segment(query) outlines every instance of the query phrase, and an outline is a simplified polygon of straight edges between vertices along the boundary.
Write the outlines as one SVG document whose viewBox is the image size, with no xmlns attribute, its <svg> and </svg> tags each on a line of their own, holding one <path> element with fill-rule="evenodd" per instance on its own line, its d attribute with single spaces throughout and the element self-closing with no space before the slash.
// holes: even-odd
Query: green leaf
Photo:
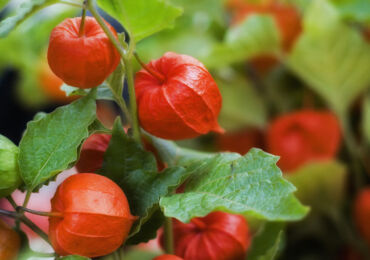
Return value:
<svg viewBox="0 0 370 260">
<path fill-rule="evenodd" d="M 51 113 L 28 123 L 27 128 L 20 144 L 19 164 L 21 175 L 26 185 L 28 190 L 32 191 L 36 187 L 69 167 L 78 158 L 78 150 L 83 140 L 87 138 L 89 134 L 89 126 L 94 122 L 96 109 L 95 98 L 96 91 L 92 91 L 89 95 L 74 102 L 68 105 L 58 108 Z"/>
<path fill-rule="evenodd" d="M 66 94 L 66 96 L 85 96 L 92 91 L 89 89 L 83 89 L 75 87 L 70 86 L 64 83 L 61 87 L 61 91 L 62 89 Z M 114 100 L 114 97 L 109 87 L 106 83 L 104 83 L 97 87 L 96 99 L 101 100 Z"/>
<path fill-rule="evenodd" d="M 140 231 L 140 227 L 147 221 L 158 208 L 159 198 L 168 194 L 181 184 L 186 176 L 184 168 L 178 167 L 167 168 L 162 173 L 157 173 L 157 168 L 155 159 L 152 153 L 145 151 L 140 144 L 126 135 L 122 126 L 117 119 L 114 126 L 110 143 L 108 148 L 104 156 L 104 162 L 100 174 L 106 176 L 116 182 L 123 190 L 127 196 L 132 214 L 141 217 L 134 224 L 130 236 L 132 237 Z M 150 234 L 145 234 L 141 237 L 151 238 L 155 238 L 155 234 L 152 229 Z M 135 242 L 143 242 L 136 239 Z M 128 243 L 131 243 L 129 238 Z"/>
<path fill-rule="evenodd" d="M 219 119 L 220 124 L 228 131 L 236 130 L 246 126 L 263 127 L 265 126 L 267 118 L 267 112 L 261 97 L 255 90 L 251 84 L 243 78 L 234 73 L 230 73 L 229 79 L 223 80 L 217 80 L 218 86 L 222 95 L 223 100 L 223 104 Z"/>
<path fill-rule="evenodd" d="M 322 210 L 326 210 L 329 206 L 338 207 L 343 201 L 346 195 L 345 191 L 347 179 L 346 166 L 336 161 L 328 161 L 326 162 L 315 162 L 307 164 L 297 170 L 286 175 L 286 178 L 296 186 L 298 191 L 297 190 L 296 196 L 304 203 L 310 205 L 313 209 Z"/>
<path fill-rule="evenodd" d="M 367 95 L 364 101 L 363 106 L 363 111 L 362 128 L 363 136 L 365 137 L 367 144 L 370 144 L 370 95 Z"/>
<path fill-rule="evenodd" d="M 335 111 L 343 113 L 359 94 L 365 90 L 370 84 L 370 74 L 368 70 L 370 66 L 370 45 L 366 43 L 361 35 L 354 29 L 343 23 L 340 18 L 334 7 L 330 5 L 327 1 L 319 0 L 315 0 L 307 11 L 304 21 L 304 32 L 299 39 L 294 48 L 290 56 L 287 57 L 287 63 L 290 68 L 307 83 L 310 87 L 324 98 Z"/>
<path fill-rule="evenodd" d="M 22 184 L 22 180 L 20 176 L 18 164 L 18 160 L 19 148 L 9 140 L 9 139 L 2 135 L 0 135 L 0 198 L 9 195 Z"/>
<path fill-rule="evenodd" d="M 0 38 L 4 38 L 5 37 L 18 25 L 34 13 L 58 1 L 55 0 L 26 0 L 25 2 L 24 0 L 16 10 L 16 14 L 13 16 L 9 17 L 4 20 L 0 22 Z"/>
<path fill-rule="evenodd" d="M 251 247 L 248 251 L 247 260 L 271 260 L 275 259 L 280 248 L 283 237 L 284 232 L 283 231 L 284 224 L 280 222 L 267 222 L 255 236 L 252 243 Z"/>
<path fill-rule="evenodd" d="M 110 15 L 121 23 L 134 39 L 137 42 L 151 35 L 164 29 L 173 27 L 175 19 L 182 14 L 182 10 L 168 3 L 164 0 L 124 0 L 126 1 L 118 0 L 98 0 L 98 5 Z"/>
<path fill-rule="evenodd" d="M 247 59 L 259 54 L 274 53 L 278 51 L 280 44 L 279 34 L 275 22 L 271 17 L 264 15 L 252 15 L 239 25 L 231 28 L 227 31 L 224 42 L 212 48 L 206 56 L 201 58 L 201 59 L 205 64 L 207 68 L 215 68 L 227 65 L 232 63 L 244 61 Z"/>
<path fill-rule="evenodd" d="M 183 222 L 189 222 L 192 218 L 205 216 L 211 212 L 219 210 L 273 221 L 294 220 L 298 220 L 304 217 L 308 211 L 307 207 L 302 206 L 292 193 L 296 190 L 294 186 L 282 177 L 282 173 L 276 165 L 278 157 L 266 153 L 259 149 L 253 149 L 244 156 L 236 154 L 224 153 L 202 162 L 194 162 L 193 166 L 186 169 L 193 174 L 187 184 L 185 193 L 166 196 L 160 200 L 160 205 L 166 217 L 175 217 Z"/>
<path fill-rule="evenodd" d="M 0 0 L 0 11 L 2 9 L 7 5 L 10 0 Z"/>
<path fill-rule="evenodd" d="M 370 24 L 370 5 L 368 0 L 333 0 L 333 4 L 336 6 L 340 13 L 342 17 L 343 18 L 348 21 L 355 21 L 357 22 Z"/>
<path fill-rule="evenodd" d="M 130 238 L 129 239 L 126 243 L 127 244 L 135 245 L 143 242 L 147 242 L 152 239 L 153 239 L 157 236 L 157 232 L 163 225 L 165 218 L 159 207 L 155 207 L 156 209 L 149 218 L 148 217 L 146 221 L 142 221 L 144 222 L 140 227 L 140 232 L 139 232 L 135 234 L 132 233 Z"/>
</svg>

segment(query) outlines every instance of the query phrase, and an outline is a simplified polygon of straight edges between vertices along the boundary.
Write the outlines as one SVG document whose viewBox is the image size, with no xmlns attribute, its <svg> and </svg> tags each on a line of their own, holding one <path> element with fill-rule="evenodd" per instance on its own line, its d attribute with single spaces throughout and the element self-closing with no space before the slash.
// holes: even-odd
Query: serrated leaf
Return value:
<svg viewBox="0 0 370 260">
<path fill-rule="evenodd" d="M 22 2 L 17 10 L 15 15 L 7 18 L 4 20 L 0 22 L 0 38 L 4 38 L 5 37 L 18 25 L 31 15 L 36 12 L 43 8 L 48 6 L 58 1 L 56 0 L 27 0 Z"/>
<path fill-rule="evenodd" d="M 151 216 L 158 208 L 159 198 L 166 195 L 180 185 L 186 176 L 184 168 L 178 167 L 166 168 L 162 173 L 158 173 L 155 159 L 152 153 L 145 151 L 140 144 L 126 135 L 122 126 L 117 119 L 114 126 L 110 143 L 108 148 L 104 156 L 104 162 L 100 174 L 106 176 L 116 182 L 123 190 L 127 196 L 132 214 L 141 217 L 134 224 L 130 234 L 131 237 L 138 233 L 141 227 Z M 143 242 L 136 239 L 136 242 Z M 131 243 L 129 239 L 126 243 Z"/>
<path fill-rule="evenodd" d="M 78 157 L 78 149 L 83 140 L 87 138 L 89 134 L 89 126 L 94 122 L 96 109 L 95 98 L 96 91 L 92 91 L 88 96 L 79 99 L 68 105 L 58 108 L 50 114 L 28 123 L 25 133 L 20 143 L 19 166 L 22 177 L 26 185 L 28 190 L 32 190 L 36 187 L 69 167 Z"/>
<path fill-rule="evenodd" d="M 98 5 L 105 11 L 121 23 L 130 33 L 133 38 L 137 42 L 149 36 L 166 28 L 173 27 L 175 19 L 182 14 L 182 10 L 168 3 L 164 0 L 124 0 L 126 1 L 118 0 L 98 0 Z"/>
<path fill-rule="evenodd" d="M 280 222 L 267 222 L 255 236 L 253 240 L 252 244 L 248 252 L 247 260 L 272 260 L 276 257 L 280 247 L 283 237 L 284 232 L 283 231 L 284 224 Z"/>
<path fill-rule="evenodd" d="M 342 203 L 345 197 L 346 183 L 347 181 L 346 166 L 339 162 L 335 161 L 328 161 L 326 162 L 315 162 L 307 164 L 297 170 L 286 175 L 286 178 L 296 186 L 298 191 L 297 190 L 296 196 L 304 203 L 309 205 L 318 210 L 326 209 L 328 205 L 336 207 Z"/>
<path fill-rule="evenodd" d="M 219 155 L 205 161 L 200 165 L 192 169 L 194 173 L 187 183 L 185 193 L 172 195 L 164 197 L 160 200 L 160 205 L 165 216 L 176 218 L 183 222 L 189 222 L 192 218 L 205 216 L 211 212 L 218 210 L 255 217 L 272 221 L 287 221 L 298 220 L 304 217 L 308 211 L 308 208 L 301 205 L 299 201 L 292 195 L 296 188 L 282 177 L 282 173 L 276 165 L 278 158 L 259 149 L 252 149 L 243 157 L 239 155 L 226 153 Z"/>
<path fill-rule="evenodd" d="M 278 51 L 280 45 L 279 34 L 275 22 L 271 17 L 264 15 L 252 15 L 239 25 L 231 28 L 227 31 L 224 42 L 214 47 L 206 56 L 201 58 L 207 67 L 207 68 L 211 68 L 223 66 L 233 63 L 243 61 L 259 54 L 274 53 Z"/>
<path fill-rule="evenodd" d="M 333 4 L 336 6 L 340 13 L 343 18 L 348 21 L 355 21 L 357 22 L 370 24 L 370 5 L 368 0 L 332 0 Z"/>
<path fill-rule="evenodd" d="M 246 126 L 264 127 L 267 119 L 267 112 L 262 99 L 260 95 L 256 92 L 251 83 L 235 74 L 230 76 L 231 80 L 217 80 L 218 86 L 223 98 L 223 104 L 219 119 L 220 124 L 228 131 L 236 130 Z"/>
<path fill-rule="evenodd" d="M 370 84 L 370 74 L 368 70 L 370 66 L 370 45 L 366 43 L 361 35 L 354 29 L 343 23 L 335 9 L 329 2 L 321 0 L 315 0 L 307 11 L 304 21 L 304 32 L 299 39 L 292 52 L 287 58 L 287 63 L 290 68 L 307 83 L 310 87 L 324 98 L 329 103 L 332 108 L 338 112 L 343 113 L 354 100 Z"/>
</svg>

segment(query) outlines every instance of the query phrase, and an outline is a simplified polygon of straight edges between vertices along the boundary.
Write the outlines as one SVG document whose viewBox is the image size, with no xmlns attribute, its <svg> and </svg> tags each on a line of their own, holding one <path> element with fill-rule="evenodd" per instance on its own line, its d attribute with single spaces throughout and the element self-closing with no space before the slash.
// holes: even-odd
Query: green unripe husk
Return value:
<svg viewBox="0 0 370 260">
<path fill-rule="evenodd" d="M 0 134 L 0 198 L 10 195 L 11 193 L 21 185 L 22 181 L 19 171 L 18 164 L 18 160 L 19 148 L 15 145 L 8 139 Z"/>
</svg>

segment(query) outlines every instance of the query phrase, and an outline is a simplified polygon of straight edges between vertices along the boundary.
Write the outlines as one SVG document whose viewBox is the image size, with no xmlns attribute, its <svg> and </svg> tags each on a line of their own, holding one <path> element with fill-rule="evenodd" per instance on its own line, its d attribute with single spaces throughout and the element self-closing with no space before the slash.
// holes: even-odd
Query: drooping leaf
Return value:
<svg viewBox="0 0 370 260">
<path fill-rule="evenodd" d="M 304 32 L 299 39 L 292 52 L 287 59 L 288 66 L 299 76 L 315 91 L 319 94 L 329 103 L 332 108 L 338 112 L 343 113 L 353 101 L 370 83 L 370 74 L 368 70 L 370 66 L 370 45 L 366 43 L 358 31 L 341 21 L 338 13 L 332 5 L 327 1 L 319 0 L 314 0 L 307 12 L 304 21 Z"/>
<path fill-rule="evenodd" d="M 158 173 L 155 159 L 152 153 L 145 151 L 140 144 L 126 135 L 121 124 L 116 120 L 113 130 L 110 143 L 104 157 L 104 162 L 100 174 L 104 175 L 116 182 L 124 191 L 128 199 L 132 214 L 141 217 L 134 224 L 130 236 L 132 237 L 137 234 L 144 223 L 149 220 L 153 213 L 157 210 L 160 197 L 167 195 L 180 185 L 186 176 L 185 171 L 182 167 L 173 167 L 165 169 L 162 173 Z M 155 237 L 155 230 L 146 230 L 151 233 L 139 234 L 139 236 L 148 239 Z M 136 238 L 134 242 L 143 242 Z M 126 243 L 131 243 L 129 239 Z"/>
<path fill-rule="evenodd" d="M 96 91 L 94 90 L 87 96 L 79 99 L 71 104 L 58 108 L 51 113 L 28 123 L 27 128 L 20 144 L 19 164 L 21 175 L 26 185 L 28 190 L 32 190 L 36 187 L 69 167 L 78 157 L 78 150 L 83 140 L 87 138 L 89 134 L 89 127 L 94 121 L 96 108 L 95 99 Z"/>
<path fill-rule="evenodd" d="M 259 231 L 254 237 L 251 247 L 248 251 L 247 260 L 271 260 L 275 259 L 279 250 L 283 237 L 284 232 L 283 231 L 284 224 L 280 222 L 267 222 Z"/>
<path fill-rule="evenodd" d="M 296 190 L 294 186 L 283 178 L 280 170 L 276 165 L 278 157 L 266 153 L 259 149 L 252 149 L 244 157 L 237 154 L 225 153 L 203 161 L 194 162 L 193 166 L 186 169 L 191 172 L 191 177 L 188 181 L 184 193 L 171 195 L 164 197 L 160 200 L 160 205 L 166 217 L 175 217 L 183 222 L 188 222 L 194 217 L 202 217 L 213 211 L 219 210 L 274 221 L 284 221 L 299 220 L 306 215 L 308 208 L 302 206 L 298 200 L 294 197 L 293 192 Z"/>
<path fill-rule="evenodd" d="M 208 52 L 206 56 L 201 58 L 207 67 L 208 68 L 219 67 L 234 63 L 243 61 L 259 54 L 274 53 L 278 51 L 280 42 L 279 35 L 276 24 L 271 17 L 264 15 L 252 15 L 239 25 L 231 28 L 227 31 L 224 42 L 217 45 Z"/>
<path fill-rule="evenodd" d="M 13 16 L 9 17 L 4 20 L 0 22 L 0 38 L 3 38 L 7 36 L 10 32 L 12 30 L 23 21 L 34 13 L 45 7 L 46 7 L 57 2 L 57 0 L 25 0 L 20 4 L 19 8 L 16 9 L 16 14 Z"/>
<path fill-rule="evenodd" d="M 149 36 L 166 28 L 173 27 L 176 18 L 181 15 L 182 11 L 181 9 L 176 7 L 164 0 L 124 0 L 126 1 L 118 0 L 98 0 L 98 5 L 106 12 L 117 20 L 129 31 L 136 42 L 137 42 Z"/>
<path fill-rule="evenodd" d="M 346 166 L 336 161 L 328 161 L 326 162 L 315 162 L 307 164 L 303 166 L 294 172 L 287 174 L 286 178 L 296 186 L 298 191 L 297 191 L 296 195 L 302 202 L 311 206 L 315 210 L 320 210 L 327 209 L 329 205 L 335 207 L 339 207 L 345 197 L 346 183 L 347 179 L 346 172 Z"/>
<path fill-rule="evenodd" d="M 219 119 L 220 124 L 228 131 L 236 130 L 246 126 L 261 127 L 265 125 L 267 118 L 267 112 L 262 99 L 260 95 L 256 92 L 251 83 L 242 78 L 234 73 L 231 73 L 230 80 L 218 80 L 217 82 L 223 98 L 223 104 Z"/>
</svg>

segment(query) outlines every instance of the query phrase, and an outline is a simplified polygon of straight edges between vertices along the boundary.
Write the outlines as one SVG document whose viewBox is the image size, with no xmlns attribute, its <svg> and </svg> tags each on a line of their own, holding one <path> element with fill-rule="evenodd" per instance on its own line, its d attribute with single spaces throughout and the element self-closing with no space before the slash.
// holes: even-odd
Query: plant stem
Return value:
<svg viewBox="0 0 370 260">
<path fill-rule="evenodd" d="M 79 37 L 82 37 L 84 33 L 84 29 L 86 14 L 86 6 L 87 0 L 84 0 L 83 4 L 82 13 L 81 21 L 79 29 Z"/>
<path fill-rule="evenodd" d="M 1 209 L 0 210 L 0 215 L 8 217 L 13 218 L 23 223 L 27 226 L 42 238 L 48 243 L 50 244 L 49 240 L 48 239 L 48 235 L 43 231 L 36 225 L 34 223 L 21 213 L 14 212 Z"/>
<path fill-rule="evenodd" d="M 63 214 L 59 212 L 43 212 L 30 209 L 22 207 L 23 206 L 18 206 L 17 209 L 17 211 L 23 210 L 21 211 L 26 212 L 33 214 L 41 216 L 54 217 L 63 217 Z"/>
<path fill-rule="evenodd" d="M 166 218 L 164 224 L 164 233 L 165 245 L 165 249 L 166 253 L 171 254 L 175 253 L 174 252 L 173 234 L 172 219 L 167 217 Z"/>
<path fill-rule="evenodd" d="M 37 234 L 49 244 L 51 245 L 51 244 L 48 238 L 48 235 L 24 215 L 22 215 L 21 217 L 20 215 L 20 220 L 27 226 Z"/>
<path fill-rule="evenodd" d="M 26 194 L 22 207 L 25 208 L 26 208 L 28 203 L 30 199 L 30 197 L 32 193 L 32 191 L 28 190 L 27 190 Z M 16 225 L 16 229 L 19 229 L 20 227 L 20 220 L 21 219 L 17 218 L 15 223 Z M 21 217 L 23 214 L 23 212 L 21 208 L 19 211 L 17 211 Z"/>
<path fill-rule="evenodd" d="M 141 142 L 140 133 L 140 129 L 138 120 L 137 115 L 137 108 L 133 77 L 133 70 L 131 62 L 131 58 L 134 46 L 132 41 L 130 44 L 130 49 L 128 53 L 126 51 L 119 42 L 117 38 L 113 34 L 97 11 L 94 5 L 92 0 L 87 0 L 87 6 L 89 10 L 98 23 L 102 28 L 105 33 L 119 53 L 124 63 L 126 71 L 127 77 L 128 88 L 130 101 L 130 108 L 132 124 L 134 138 L 139 142 Z"/>
<path fill-rule="evenodd" d="M 116 93 L 112 87 L 108 84 L 110 89 L 114 96 L 116 102 L 119 106 L 122 111 L 126 117 L 127 120 L 129 124 L 132 124 L 132 120 L 128 109 L 126 105 L 126 103 L 121 95 Z"/>
<path fill-rule="evenodd" d="M 365 179 L 364 181 L 364 176 L 361 165 L 361 155 L 354 136 L 351 130 L 351 128 L 348 119 L 348 113 L 337 113 L 342 127 L 345 144 L 347 148 L 351 161 L 354 173 L 354 183 L 356 190 L 358 190 L 363 186 Z"/>
<path fill-rule="evenodd" d="M 165 81 L 165 77 L 157 72 L 149 68 L 140 58 L 136 52 L 134 52 L 134 55 L 136 59 L 139 63 L 141 66 L 142 67 L 150 74 L 154 77 L 158 79 L 159 82 L 163 83 Z"/>
<path fill-rule="evenodd" d="M 125 57 L 124 61 L 126 69 L 127 75 L 128 92 L 129 92 L 130 107 L 131 117 L 132 121 L 133 135 L 137 142 L 141 143 L 140 132 L 140 128 L 138 120 L 137 111 L 137 107 L 135 90 L 133 76 L 133 70 L 132 66 L 131 59 L 127 60 Z"/>
<path fill-rule="evenodd" d="M 11 196 L 12 195 L 7 196 L 6 198 L 12 206 L 15 210 L 18 206 L 14 200 Z"/>
</svg>

